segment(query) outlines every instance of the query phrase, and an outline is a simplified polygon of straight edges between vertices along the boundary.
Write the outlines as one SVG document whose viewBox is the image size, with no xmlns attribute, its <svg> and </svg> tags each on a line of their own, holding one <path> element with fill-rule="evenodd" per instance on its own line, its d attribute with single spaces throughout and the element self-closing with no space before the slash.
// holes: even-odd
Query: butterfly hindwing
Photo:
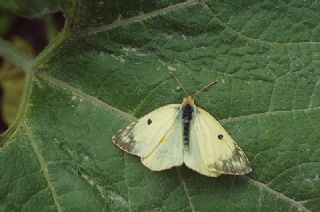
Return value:
<svg viewBox="0 0 320 212">
<path fill-rule="evenodd" d="M 195 134 L 193 130 L 192 132 L 191 130 L 190 135 L 189 148 L 184 150 L 184 162 L 186 166 L 195 171 L 204 175 L 212 177 L 216 177 L 220 175 L 222 174 L 216 171 L 209 170 L 207 166 L 204 162 L 203 158 L 201 154 L 197 139 L 195 136 Z M 191 125 L 190 129 L 192 130 L 193 128 L 193 123 L 191 123 Z"/>
<path fill-rule="evenodd" d="M 199 154 L 201 155 L 202 161 L 205 167 L 205 175 L 214 176 L 212 173 L 226 174 L 241 175 L 251 172 L 251 167 L 249 162 L 243 151 L 237 145 L 232 138 L 220 124 L 220 123 L 204 110 L 200 108 L 197 108 L 192 120 L 190 132 L 190 148 L 192 148 L 191 145 L 196 145 L 199 150 Z M 203 169 L 198 168 L 200 173 L 204 172 Z"/>
<path fill-rule="evenodd" d="M 182 121 L 179 115 L 172 126 L 162 138 L 158 144 L 150 154 L 143 158 L 140 159 L 144 165 L 150 169 L 154 171 L 158 171 L 170 168 L 174 166 L 179 166 L 183 164 L 183 148 L 184 150 L 182 139 Z"/>
<path fill-rule="evenodd" d="M 115 144 L 125 151 L 132 154 L 137 155 L 143 158 L 150 154 L 154 149 L 160 142 L 161 140 L 172 127 L 179 113 L 180 104 L 172 104 L 159 108 L 146 115 L 137 121 L 131 124 L 127 127 L 119 131 L 112 139 Z M 166 157 L 166 155 L 163 156 Z"/>
</svg>

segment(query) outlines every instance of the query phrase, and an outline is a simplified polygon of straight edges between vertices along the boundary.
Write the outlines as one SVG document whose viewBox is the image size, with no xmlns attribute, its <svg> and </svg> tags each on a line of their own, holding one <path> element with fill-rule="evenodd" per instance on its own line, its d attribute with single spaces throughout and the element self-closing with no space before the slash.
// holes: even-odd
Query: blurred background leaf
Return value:
<svg viewBox="0 0 320 212">
<path fill-rule="evenodd" d="M 10 11 L 20 16 L 32 18 L 39 18 L 45 15 L 55 13 L 59 11 L 61 11 L 61 7 L 60 0 L 49 0 L 51 1 L 43 0 L 10 0 L 11 1 L 4 0 L 0 0 L 0 8 L 3 10 Z"/>
<path fill-rule="evenodd" d="M 0 1 L 0 38 L 11 42 L 11 43 L 25 54 L 33 57 L 42 51 L 47 44 L 53 39 L 62 28 L 64 23 L 64 18 L 62 13 L 56 11 L 61 10 L 59 1 L 52 1 L 48 2 L 44 1 Z M 0 131 L 6 130 L 10 124 L 12 124 L 17 114 L 23 87 L 24 85 L 24 73 L 8 61 L 4 60 L 0 56 L 0 78 L 1 102 Z"/>
<path fill-rule="evenodd" d="M 14 122 L 18 110 L 24 82 L 25 73 L 14 65 L 5 61 L 4 61 L 0 67 L 0 85 L 2 89 L 2 102 L 1 100 L 2 106 L 2 117 L 6 125 L 8 126 Z M 29 53 L 30 55 L 34 55 L 34 51 L 32 48 L 32 46 L 23 39 L 19 37 L 13 37 L 12 40 L 13 44 L 18 47 Z"/>
</svg>

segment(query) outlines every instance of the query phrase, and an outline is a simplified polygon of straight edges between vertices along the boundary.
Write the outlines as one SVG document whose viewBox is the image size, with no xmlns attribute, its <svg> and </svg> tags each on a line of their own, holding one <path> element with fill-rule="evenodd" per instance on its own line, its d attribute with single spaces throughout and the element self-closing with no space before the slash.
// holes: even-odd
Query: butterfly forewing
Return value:
<svg viewBox="0 0 320 212">
<path fill-rule="evenodd" d="M 249 162 L 243 151 L 237 145 L 232 138 L 220 124 L 220 123 L 204 110 L 199 107 L 194 115 L 192 125 L 191 134 L 190 138 L 197 140 L 191 143 L 196 143 L 199 147 L 200 153 L 204 163 L 207 169 L 214 172 L 218 172 L 222 174 L 227 174 L 242 175 L 251 172 L 251 167 Z"/>
<path fill-rule="evenodd" d="M 179 111 L 180 104 L 171 104 L 166 106 L 159 108 L 146 115 L 137 121 L 129 125 L 128 127 L 121 130 L 115 135 L 114 135 L 112 139 L 115 144 L 125 151 L 132 154 L 137 155 L 141 157 L 145 157 L 150 154 L 159 143 L 173 125 L 177 118 L 180 110 Z"/>
<path fill-rule="evenodd" d="M 183 164 L 183 148 L 184 150 L 182 139 L 182 123 L 181 118 L 179 115 L 172 126 L 162 138 L 158 144 L 150 154 L 143 158 L 141 158 L 142 163 L 147 167 L 154 171 L 158 171 L 170 168 L 174 166 L 179 166 Z"/>
</svg>

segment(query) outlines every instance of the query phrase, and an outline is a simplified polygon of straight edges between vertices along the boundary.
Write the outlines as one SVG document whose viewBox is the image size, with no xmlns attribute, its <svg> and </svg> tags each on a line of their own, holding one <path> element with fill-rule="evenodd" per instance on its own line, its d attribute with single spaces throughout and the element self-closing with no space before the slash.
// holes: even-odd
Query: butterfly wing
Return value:
<svg viewBox="0 0 320 212">
<path fill-rule="evenodd" d="M 194 130 L 190 132 L 190 135 L 189 148 L 184 150 L 184 162 L 186 166 L 195 171 L 203 175 L 214 177 L 221 175 L 222 174 L 216 171 L 210 170 L 209 170 L 205 163 L 201 154 L 198 142 Z M 191 122 L 191 126 L 190 129 L 193 129 L 193 125 Z"/>
<path fill-rule="evenodd" d="M 197 108 L 192 120 L 190 130 L 190 148 L 193 148 L 192 154 L 190 151 L 189 161 L 186 165 L 195 170 L 205 175 L 212 176 L 218 176 L 221 174 L 225 174 L 242 175 L 251 172 L 251 167 L 249 162 L 244 153 L 222 126 L 221 126 L 219 122 L 203 109 Z M 193 156 L 199 162 L 191 161 Z"/>
<path fill-rule="evenodd" d="M 184 146 L 183 148 L 182 128 L 182 124 L 181 115 L 178 115 L 173 125 L 161 139 L 158 144 L 150 154 L 143 158 L 140 159 L 144 165 L 150 169 L 154 171 L 158 171 L 170 168 L 174 166 L 179 166 L 183 164 L 183 152 Z"/>
<path fill-rule="evenodd" d="M 112 137 L 112 141 L 120 148 L 125 151 L 132 154 L 137 155 L 143 158 L 149 155 L 155 148 L 165 136 L 168 132 L 173 126 L 178 116 L 180 109 L 179 110 L 180 104 L 171 104 L 166 106 L 159 108 L 146 115 L 137 121 L 131 124 L 127 127 L 121 130 L 116 134 Z"/>
</svg>

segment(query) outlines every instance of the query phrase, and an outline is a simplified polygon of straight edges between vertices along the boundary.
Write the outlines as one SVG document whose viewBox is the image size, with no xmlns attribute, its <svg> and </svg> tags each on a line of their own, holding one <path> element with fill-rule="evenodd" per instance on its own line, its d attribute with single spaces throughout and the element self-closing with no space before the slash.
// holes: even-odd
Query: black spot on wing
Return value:
<svg viewBox="0 0 320 212">
<path fill-rule="evenodd" d="M 152 120 L 150 119 L 149 120 L 148 118 L 147 123 L 149 126 L 152 122 Z"/>
</svg>

